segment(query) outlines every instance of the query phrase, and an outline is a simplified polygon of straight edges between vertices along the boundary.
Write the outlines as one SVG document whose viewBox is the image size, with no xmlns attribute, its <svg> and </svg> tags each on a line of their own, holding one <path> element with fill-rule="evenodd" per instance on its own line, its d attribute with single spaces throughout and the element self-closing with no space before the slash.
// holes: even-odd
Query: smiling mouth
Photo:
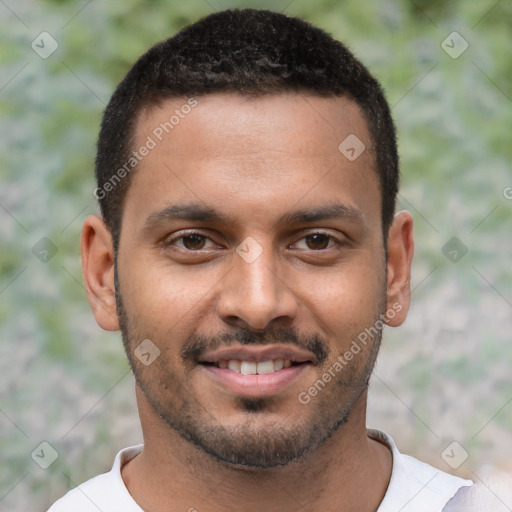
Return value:
<svg viewBox="0 0 512 512">
<path fill-rule="evenodd" d="M 236 373 L 246 375 L 260 375 L 271 374 L 293 366 L 311 364 L 311 361 L 299 362 L 295 362 L 289 359 L 276 359 L 258 362 L 245 360 L 231 359 L 229 360 L 220 360 L 217 362 L 201 362 L 201 364 L 227 370 Z"/>
<path fill-rule="evenodd" d="M 313 354 L 307 351 L 288 347 L 233 347 L 204 354 L 198 364 L 215 386 L 236 396 L 250 398 L 260 398 L 274 396 L 283 392 L 298 379 L 310 379 L 309 368 L 313 368 L 316 363 Z"/>
</svg>

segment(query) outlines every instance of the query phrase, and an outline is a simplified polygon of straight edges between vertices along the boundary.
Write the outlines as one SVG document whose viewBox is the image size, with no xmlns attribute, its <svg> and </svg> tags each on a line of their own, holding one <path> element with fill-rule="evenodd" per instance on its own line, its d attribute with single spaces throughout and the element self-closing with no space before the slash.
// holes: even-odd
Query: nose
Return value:
<svg viewBox="0 0 512 512">
<path fill-rule="evenodd" d="M 288 323 L 295 319 L 298 309 L 298 299 L 284 279 L 284 275 L 279 275 L 279 264 L 275 261 L 276 257 L 270 247 L 264 247 L 261 253 L 255 260 L 245 259 L 238 254 L 234 255 L 232 268 L 222 280 L 220 294 L 217 304 L 217 313 L 222 320 L 229 324 L 256 330 L 263 330 L 272 322 L 279 319 Z"/>
</svg>

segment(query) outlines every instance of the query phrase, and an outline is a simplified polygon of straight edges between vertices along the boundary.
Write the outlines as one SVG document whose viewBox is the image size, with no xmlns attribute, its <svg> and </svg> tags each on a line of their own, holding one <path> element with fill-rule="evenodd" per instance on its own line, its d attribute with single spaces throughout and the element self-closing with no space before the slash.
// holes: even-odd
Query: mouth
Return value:
<svg viewBox="0 0 512 512">
<path fill-rule="evenodd" d="M 310 352 L 288 347 L 256 347 L 240 346 L 234 348 L 230 347 L 205 354 L 198 362 L 199 366 L 212 381 L 223 391 L 239 396 L 255 398 L 275 395 L 283 391 L 302 376 L 303 380 L 316 363 L 315 358 Z"/>
<path fill-rule="evenodd" d="M 247 360 L 231 359 L 224 359 L 217 362 L 206 362 L 199 363 L 208 366 L 213 366 L 217 368 L 224 369 L 240 374 L 247 375 L 262 375 L 271 374 L 293 366 L 296 366 L 310 363 L 310 361 L 301 362 L 293 361 L 289 359 L 271 359 L 259 362 Z"/>
</svg>

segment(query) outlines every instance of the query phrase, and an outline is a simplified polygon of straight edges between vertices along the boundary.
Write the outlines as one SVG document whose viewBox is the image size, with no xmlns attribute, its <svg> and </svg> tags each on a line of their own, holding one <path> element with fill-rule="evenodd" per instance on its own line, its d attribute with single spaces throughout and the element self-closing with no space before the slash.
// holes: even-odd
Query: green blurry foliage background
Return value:
<svg viewBox="0 0 512 512">
<path fill-rule="evenodd" d="M 416 245 L 412 284 L 412 309 L 404 327 L 385 330 L 383 347 L 371 382 L 368 425 L 391 433 L 400 449 L 444 470 L 477 479 L 488 466 L 511 471 L 512 435 L 512 295 L 510 271 L 512 232 L 510 188 L 512 184 L 510 127 L 512 122 L 511 33 L 512 1 L 502 1 L 306 0 L 264 2 L 129 0 L 56 1 L 4 0 L 0 4 L 0 149 L 0 223 L 1 245 L 0 288 L 0 510 L 44 510 L 72 486 L 109 469 L 119 448 L 142 442 L 131 378 L 119 334 L 100 331 L 89 310 L 81 278 L 79 236 L 84 217 L 98 211 L 94 197 L 93 160 L 101 114 L 114 88 L 137 57 L 155 43 L 202 16 L 223 8 L 252 6 L 280 10 L 312 22 L 346 43 L 382 83 L 396 120 L 401 157 L 402 183 L 398 207 L 410 210 L 415 219 Z M 468 461 L 453 471 L 441 457 L 442 450 L 455 439 L 469 452 Z M 30 453 L 43 441 L 49 442 L 60 456 L 46 471 L 35 464 Z M 43 31 L 49 32 L 60 46 L 48 59 L 42 59 L 31 49 L 31 42 Z M 470 44 L 458 59 L 451 58 L 440 45 L 455 30 Z M 469 249 L 466 255 L 455 264 L 444 255 L 442 248 L 454 235 Z M 43 236 L 51 240 L 58 252 L 45 264 L 31 250 Z"/>
</svg>

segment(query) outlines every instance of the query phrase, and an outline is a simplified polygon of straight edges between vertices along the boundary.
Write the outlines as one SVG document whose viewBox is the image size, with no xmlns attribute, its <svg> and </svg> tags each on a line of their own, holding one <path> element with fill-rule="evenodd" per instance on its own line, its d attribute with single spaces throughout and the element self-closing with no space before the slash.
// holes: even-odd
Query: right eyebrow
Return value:
<svg viewBox="0 0 512 512">
<path fill-rule="evenodd" d="M 169 206 L 160 211 L 151 213 L 147 218 L 145 222 L 145 229 L 149 230 L 159 224 L 179 219 L 180 220 L 186 220 L 198 222 L 208 222 L 229 223 L 231 219 L 228 217 L 210 208 L 194 203 L 189 203 L 185 204 L 178 204 Z"/>
</svg>

